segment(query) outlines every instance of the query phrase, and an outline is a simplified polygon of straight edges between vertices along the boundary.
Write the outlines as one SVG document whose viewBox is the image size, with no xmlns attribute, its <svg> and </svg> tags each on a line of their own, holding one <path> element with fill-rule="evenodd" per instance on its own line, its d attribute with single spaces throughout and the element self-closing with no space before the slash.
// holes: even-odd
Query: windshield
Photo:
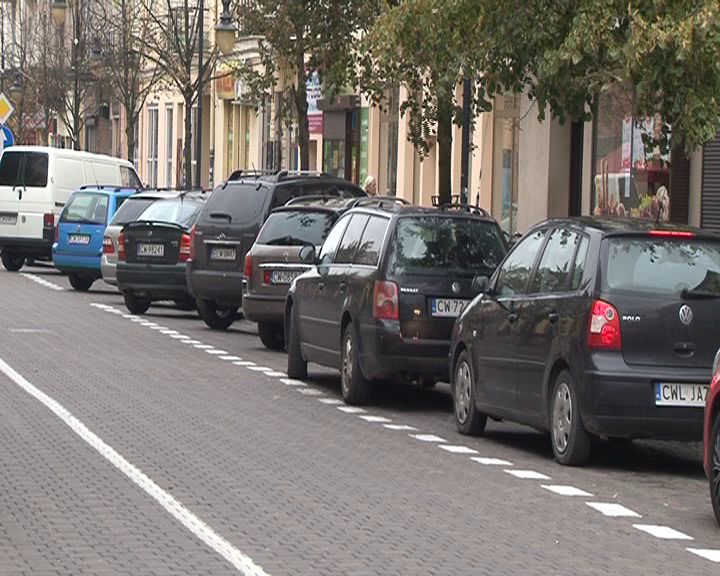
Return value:
<svg viewBox="0 0 720 576">
<path fill-rule="evenodd" d="M 128 198 L 117 211 L 111 221 L 109 225 L 118 225 L 122 226 L 130 222 L 135 221 L 138 217 L 154 200 L 149 198 Z"/>
<path fill-rule="evenodd" d="M 603 259 L 603 290 L 682 297 L 705 296 L 720 296 L 720 242 L 690 239 L 666 239 L 654 237 L 614 237 L 608 240 L 607 252 Z"/>
<path fill-rule="evenodd" d="M 475 219 L 437 216 L 402 218 L 397 225 L 394 247 L 391 254 L 389 268 L 392 275 L 420 275 L 443 276 L 450 275 L 461 276 L 490 275 L 500 263 L 506 252 L 497 227 L 494 223 Z"/>
<path fill-rule="evenodd" d="M 180 225 L 187 229 L 193 225 L 203 205 L 200 203 L 189 199 L 175 198 L 177 199 L 160 200 L 150 205 L 141 215 L 137 221 L 166 222 Z"/>
<path fill-rule="evenodd" d="M 327 236 L 335 221 L 335 215 L 327 212 L 313 212 L 305 210 L 301 211 L 284 211 L 271 214 L 262 229 L 257 240 L 257 244 L 273 245 L 300 246 L 308 243 L 317 246 L 321 245 Z"/>
<path fill-rule="evenodd" d="M 67 222 L 93 224 L 105 224 L 106 222 L 108 207 L 108 196 L 104 194 L 90 193 L 76 193 L 70 198 L 61 215 L 60 222 Z"/>
<path fill-rule="evenodd" d="M 243 223 L 256 220 L 262 211 L 267 197 L 267 189 L 263 187 L 258 188 L 255 184 L 229 184 L 226 188 L 217 187 L 208 200 L 203 215 L 204 221 L 218 221 L 222 223 L 228 222 L 228 218 L 233 223 Z"/>
</svg>

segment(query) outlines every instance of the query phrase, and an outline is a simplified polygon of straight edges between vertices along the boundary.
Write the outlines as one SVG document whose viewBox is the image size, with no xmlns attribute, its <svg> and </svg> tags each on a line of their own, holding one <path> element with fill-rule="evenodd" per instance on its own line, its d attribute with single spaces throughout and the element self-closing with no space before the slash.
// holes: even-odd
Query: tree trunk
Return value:
<svg viewBox="0 0 720 576">
<path fill-rule="evenodd" d="M 438 158 L 438 169 L 439 177 L 438 186 L 439 204 L 447 203 L 451 202 L 451 194 L 452 184 L 451 177 L 452 155 L 452 92 L 445 92 L 439 91 L 438 96 L 438 117 L 437 136 Z"/>
<path fill-rule="evenodd" d="M 134 158 L 136 144 L 135 139 L 136 125 L 139 119 L 133 114 L 129 114 L 126 107 L 126 125 L 125 130 L 126 134 L 127 158 L 130 162 L 134 163 L 136 159 Z"/>
<path fill-rule="evenodd" d="M 309 134 L 308 107 L 306 91 L 305 56 L 303 49 L 299 49 L 296 55 L 296 61 L 297 87 L 295 91 L 295 102 L 297 111 L 298 123 L 298 131 L 297 135 L 300 157 L 300 170 L 309 170 L 309 145 L 310 139 Z M 297 44 L 301 48 L 304 46 L 302 37 L 302 33 L 298 33 Z"/>
<path fill-rule="evenodd" d="M 184 134 L 184 188 L 187 190 L 191 189 L 192 185 L 192 129 L 192 93 L 185 95 L 184 101 L 185 111 Z"/>
</svg>

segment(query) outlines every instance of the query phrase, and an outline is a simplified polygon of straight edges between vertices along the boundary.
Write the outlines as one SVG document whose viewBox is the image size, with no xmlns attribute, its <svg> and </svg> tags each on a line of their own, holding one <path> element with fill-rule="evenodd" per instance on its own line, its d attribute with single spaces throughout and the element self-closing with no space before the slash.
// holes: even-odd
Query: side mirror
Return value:
<svg viewBox="0 0 720 576">
<path fill-rule="evenodd" d="M 490 280 L 488 276 L 480 275 L 474 277 L 471 287 L 473 294 L 477 295 L 488 291 L 489 285 Z"/>
<path fill-rule="evenodd" d="M 314 245 L 310 244 L 304 244 L 299 253 L 299 258 L 302 263 L 309 264 L 316 264 L 316 249 Z"/>
</svg>

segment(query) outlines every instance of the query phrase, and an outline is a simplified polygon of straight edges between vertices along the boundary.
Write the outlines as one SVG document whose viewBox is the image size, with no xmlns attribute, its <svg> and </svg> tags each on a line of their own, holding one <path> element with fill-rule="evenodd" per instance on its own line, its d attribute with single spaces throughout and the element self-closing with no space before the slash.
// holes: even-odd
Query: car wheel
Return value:
<svg viewBox="0 0 720 576">
<path fill-rule="evenodd" d="M 348 404 L 358 405 L 367 403 L 370 394 L 371 382 L 365 379 L 360 368 L 356 342 L 355 333 L 352 322 L 345 327 L 342 339 L 341 360 L 341 390 L 344 401 Z"/>
<path fill-rule="evenodd" d="M 288 325 L 288 333 L 287 346 L 288 358 L 287 373 L 290 378 L 302 379 L 307 377 L 307 363 L 302 355 L 299 336 L 297 314 L 294 305 L 290 310 Z"/>
<path fill-rule="evenodd" d="M 715 418 L 711 433 L 710 440 L 712 448 L 711 449 L 710 477 L 709 481 L 711 502 L 717 522 L 720 524 L 720 413 L 718 413 Z"/>
<path fill-rule="evenodd" d="M 592 443 L 592 439 L 590 435 L 585 429 L 582 421 L 578 398 L 573 378 L 568 370 L 563 370 L 557 377 L 553 389 L 550 411 L 550 429 L 552 445 L 555 458 L 560 464 L 574 466 L 583 465 L 587 461 Z"/>
<path fill-rule="evenodd" d="M 6 252 L 4 250 L 0 256 L 3 265 L 6 270 L 12 272 L 16 272 L 20 270 L 25 262 L 25 258 L 11 252 Z"/>
<path fill-rule="evenodd" d="M 124 292 L 124 301 L 126 306 L 130 313 L 139 315 L 145 313 L 149 308 L 151 304 L 150 298 L 143 298 L 137 296 L 131 292 Z"/>
<path fill-rule="evenodd" d="M 285 345 L 284 338 L 284 329 L 282 325 L 283 324 L 267 322 L 258 322 L 258 330 L 261 341 L 265 347 L 271 350 L 283 350 Z"/>
<path fill-rule="evenodd" d="M 74 273 L 70 273 L 68 276 L 69 281 L 73 289 L 77 291 L 83 292 L 87 292 L 90 288 L 94 282 L 93 278 L 83 275 Z"/>
<path fill-rule="evenodd" d="M 483 435 L 487 422 L 487 416 L 478 411 L 475 404 L 474 391 L 475 384 L 474 373 L 468 352 L 463 350 L 455 364 L 453 382 L 451 388 L 452 392 L 456 427 L 461 434 L 475 436 Z"/>
<path fill-rule="evenodd" d="M 232 307 L 219 306 L 215 302 L 204 300 L 197 300 L 198 313 L 208 327 L 214 330 L 225 330 L 231 326 L 237 317 L 237 309 Z"/>
</svg>

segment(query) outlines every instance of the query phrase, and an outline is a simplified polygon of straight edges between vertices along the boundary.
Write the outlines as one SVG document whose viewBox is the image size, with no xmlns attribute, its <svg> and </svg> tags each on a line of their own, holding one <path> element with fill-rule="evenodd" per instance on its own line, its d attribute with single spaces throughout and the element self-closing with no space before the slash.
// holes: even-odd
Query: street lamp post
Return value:
<svg viewBox="0 0 720 576">
<path fill-rule="evenodd" d="M 199 0 L 199 28 L 198 51 L 198 80 L 197 117 L 195 129 L 196 139 L 196 189 L 202 189 L 201 174 L 202 176 L 202 117 L 204 82 L 204 0 Z"/>
<path fill-rule="evenodd" d="M 222 0 L 223 7 L 223 11 L 215 28 L 215 40 L 220 52 L 226 55 L 232 53 L 235 44 L 237 27 L 233 24 L 229 6 L 231 0 Z"/>
</svg>

